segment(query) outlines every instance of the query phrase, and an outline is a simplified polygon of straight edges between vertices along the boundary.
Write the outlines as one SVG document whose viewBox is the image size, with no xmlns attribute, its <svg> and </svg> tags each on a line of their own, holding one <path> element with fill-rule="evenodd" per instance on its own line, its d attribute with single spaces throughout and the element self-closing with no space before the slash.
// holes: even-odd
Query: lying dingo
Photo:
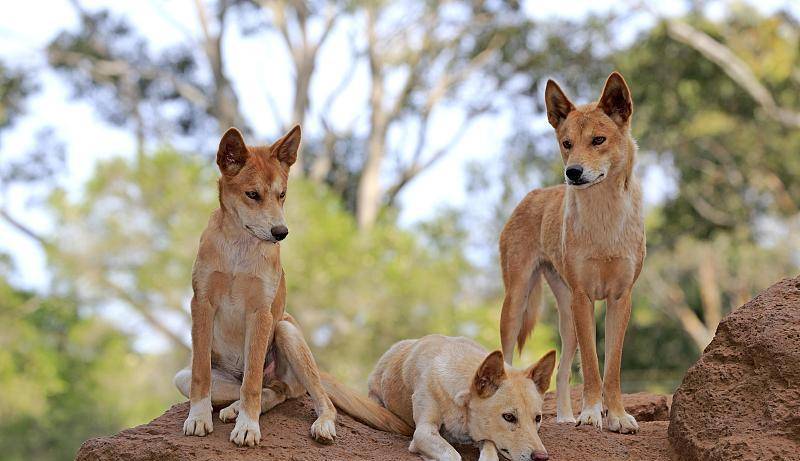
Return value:
<svg viewBox="0 0 800 461">
<path fill-rule="evenodd" d="M 461 460 L 460 454 L 449 443 L 475 443 L 481 447 L 481 461 L 497 460 L 499 456 L 513 461 L 548 460 L 548 455 L 538 435 L 542 417 L 543 393 L 548 389 L 555 364 L 555 351 L 548 352 L 534 365 L 522 372 L 506 364 L 500 351 L 489 353 L 474 341 L 465 338 L 430 335 L 420 339 L 400 341 L 390 348 L 381 358 L 369 378 L 369 400 L 322 374 L 322 381 L 335 406 L 359 420 L 379 429 L 410 435 L 413 427 L 413 438 L 408 450 L 421 455 L 424 460 Z"/>
</svg>

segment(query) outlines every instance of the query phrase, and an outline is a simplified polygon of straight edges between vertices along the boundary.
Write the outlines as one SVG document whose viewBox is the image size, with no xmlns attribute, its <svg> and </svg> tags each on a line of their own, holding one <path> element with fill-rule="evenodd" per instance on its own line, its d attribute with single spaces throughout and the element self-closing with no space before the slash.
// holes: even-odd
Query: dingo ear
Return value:
<svg viewBox="0 0 800 461">
<path fill-rule="evenodd" d="M 545 93 L 545 100 L 546 104 L 548 121 L 556 129 L 575 107 L 554 80 L 548 80 Z"/>
<path fill-rule="evenodd" d="M 501 383 L 506 377 L 505 370 L 505 366 L 502 352 L 498 350 L 489 354 L 478 368 L 475 374 L 473 382 L 473 387 L 478 396 L 484 398 L 490 397 L 497 390 Z"/>
<path fill-rule="evenodd" d="M 218 149 L 216 161 L 222 173 L 227 176 L 235 176 L 245 164 L 249 154 L 242 135 L 238 129 L 232 127 L 226 131 L 221 140 Z"/>
<path fill-rule="evenodd" d="M 288 169 L 294 164 L 296 160 L 301 138 L 301 129 L 299 125 L 295 125 L 287 134 L 273 145 L 273 150 L 278 160 Z"/>
<path fill-rule="evenodd" d="M 556 350 L 552 350 L 547 353 L 535 364 L 530 367 L 526 372 L 528 377 L 533 380 L 540 394 L 544 394 L 550 386 L 551 379 L 555 366 Z"/>
<path fill-rule="evenodd" d="M 598 107 L 620 126 L 626 124 L 632 114 L 633 107 L 632 100 L 629 89 L 622 75 L 617 72 L 613 72 L 608 78 L 606 82 L 601 96 L 598 102 Z"/>
</svg>

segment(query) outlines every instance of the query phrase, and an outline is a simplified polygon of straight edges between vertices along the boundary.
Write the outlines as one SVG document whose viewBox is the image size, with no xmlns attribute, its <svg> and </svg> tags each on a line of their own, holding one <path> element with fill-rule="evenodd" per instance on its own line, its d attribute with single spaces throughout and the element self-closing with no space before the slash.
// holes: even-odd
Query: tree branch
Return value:
<svg viewBox="0 0 800 461">
<path fill-rule="evenodd" d="M 704 350 L 713 338 L 713 334 L 688 305 L 684 294 L 680 287 L 673 285 L 659 277 L 652 281 L 654 288 L 664 294 L 668 301 L 661 308 L 680 322 L 683 329 L 690 337 L 700 351 Z"/>
<path fill-rule="evenodd" d="M 701 302 L 703 307 L 704 319 L 705 325 L 709 328 L 716 328 L 720 321 L 722 316 L 722 301 L 720 291 L 720 286 L 717 275 L 718 269 L 712 248 L 708 247 L 704 249 L 705 255 L 699 260 L 698 275 L 697 280 L 699 285 Z"/>
<path fill-rule="evenodd" d="M 768 89 L 758 79 L 748 65 L 727 47 L 707 34 L 682 21 L 674 19 L 666 19 L 665 21 L 669 35 L 675 40 L 694 49 L 721 68 L 727 75 L 751 96 L 764 110 L 768 116 L 785 125 L 793 127 L 800 127 L 800 112 L 779 106 Z"/>
<path fill-rule="evenodd" d="M 144 318 L 147 323 L 160 333 L 169 339 L 175 345 L 187 351 L 191 351 L 191 346 L 185 342 L 186 341 L 167 327 L 150 309 L 145 303 L 138 301 L 123 288 L 107 279 L 108 278 L 101 278 L 99 283 L 112 291 L 115 295 L 128 304 L 138 313 Z"/>
<path fill-rule="evenodd" d="M 0 217 L 17 230 L 28 237 L 38 242 L 45 249 L 49 248 L 50 244 L 49 241 L 15 218 L 4 208 L 0 208 Z"/>
<path fill-rule="evenodd" d="M 427 133 L 427 117 L 424 123 L 425 128 L 420 130 L 420 136 L 424 137 L 418 141 L 417 150 L 414 155 L 414 159 L 408 167 L 404 169 L 395 183 L 386 192 L 388 206 L 392 206 L 400 192 L 407 185 L 417 176 L 424 171 L 432 166 L 448 154 L 456 144 L 460 141 L 464 134 L 475 119 L 469 115 L 461 125 L 455 135 L 450 139 L 446 145 L 437 150 L 424 162 L 418 162 L 421 155 L 422 149 L 426 143 Z"/>
</svg>

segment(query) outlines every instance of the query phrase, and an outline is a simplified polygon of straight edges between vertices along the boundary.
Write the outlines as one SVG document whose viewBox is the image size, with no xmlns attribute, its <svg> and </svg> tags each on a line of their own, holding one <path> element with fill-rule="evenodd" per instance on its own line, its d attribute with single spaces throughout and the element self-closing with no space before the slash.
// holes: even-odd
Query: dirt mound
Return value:
<svg viewBox="0 0 800 461">
<path fill-rule="evenodd" d="M 91 439 L 85 442 L 77 454 L 76 460 L 117 460 L 121 461 L 182 460 L 323 460 L 327 461 L 354 460 L 420 461 L 418 457 L 409 453 L 407 449 L 410 439 L 402 436 L 381 432 L 367 427 L 340 413 L 337 422 L 337 440 L 333 445 L 327 446 L 315 443 L 309 436 L 309 428 L 315 417 L 310 399 L 303 398 L 280 405 L 261 417 L 262 442 L 257 448 L 238 448 L 227 440 L 234 424 L 223 424 L 214 414 L 214 432 L 205 438 L 183 436 L 181 428 L 188 411 L 188 403 L 177 404 L 149 424 L 126 430 L 114 436 Z M 555 424 L 554 395 L 548 394 L 545 406 L 545 419 L 541 432 L 541 437 L 553 460 L 592 459 L 615 460 L 651 460 L 666 461 L 671 458 L 666 434 L 668 409 L 666 397 L 646 394 L 624 395 L 627 408 L 640 422 L 641 432 L 635 436 L 601 432 L 586 426 L 578 428 Z M 465 460 L 477 461 L 477 450 L 471 447 L 458 447 Z M 580 400 L 579 390 L 575 389 L 572 400 L 577 404 Z"/>
<path fill-rule="evenodd" d="M 690 368 L 674 397 L 669 432 L 670 441 L 681 459 L 694 459 L 706 461 L 727 460 L 800 460 L 800 277 L 781 281 L 729 315 L 720 323 L 715 337 L 698 362 Z"/>
</svg>

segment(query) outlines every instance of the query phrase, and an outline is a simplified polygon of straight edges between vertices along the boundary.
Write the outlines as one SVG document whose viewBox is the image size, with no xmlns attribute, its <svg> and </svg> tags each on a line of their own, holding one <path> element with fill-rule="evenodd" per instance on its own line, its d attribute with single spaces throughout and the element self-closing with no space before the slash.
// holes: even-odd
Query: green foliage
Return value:
<svg viewBox="0 0 800 461">
<path fill-rule="evenodd" d="M 620 68 L 631 83 L 636 109 L 634 130 L 643 151 L 656 153 L 673 164 L 680 186 L 677 195 L 664 206 L 661 228 L 655 231 L 651 243 L 672 245 L 680 235 L 690 234 L 700 238 L 707 238 L 718 232 L 729 232 L 755 239 L 758 220 L 765 216 L 792 216 L 798 212 L 797 198 L 800 194 L 800 157 L 791 153 L 800 152 L 800 130 L 777 122 L 719 67 L 694 50 L 671 39 L 662 26 L 644 35 L 632 48 L 617 55 Z M 697 26 L 726 45 L 746 62 L 780 104 L 790 108 L 800 108 L 800 81 L 789 74 L 800 65 L 800 33 L 785 16 L 761 17 L 751 9 L 735 11 L 731 18 L 721 24 L 696 20 Z"/>
<path fill-rule="evenodd" d="M 12 123 L 15 118 L 23 112 L 23 101 L 35 88 L 31 81 L 23 71 L 9 68 L 2 62 L 0 62 L 0 130 L 6 128 Z"/>
<path fill-rule="evenodd" d="M 77 200 L 62 191 L 56 190 L 49 201 L 60 234 L 50 249 L 51 268 L 63 289 L 78 296 L 86 304 L 101 307 L 111 299 L 119 300 L 145 316 L 163 320 L 166 315 L 188 323 L 187 300 L 190 295 L 190 275 L 199 236 L 216 202 L 215 172 L 201 158 L 182 155 L 166 149 L 137 162 L 116 158 L 101 163 Z M 171 331 L 169 327 L 163 326 L 162 333 Z"/>
<path fill-rule="evenodd" d="M 317 349 L 316 358 L 327 368 L 354 383 L 362 384 L 377 358 L 395 341 L 434 332 L 449 333 L 457 331 L 455 315 L 458 303 L 456 297 L 464 274 L 470 269 L 461 252 L 448 249 L 436 254 L 421 246 L 413 234 L 382 223 L 367 233 L 358 233 L 354 220 L 334 196 L 320 187 L 307 182 L 297 181 L 291 185 L 287 211 L 291 234 L 283 248 L 282 261 L 287 274 L 289 311 L 298 318 Z"/>
<path fill-rule="evenodd" d="M 73 298 L 43 297 L 11 288 L 3 275 L 0 279 L 0 449 L 5 460 L 59 460 L 72 458 L 80 443 L 88 437 L 109 433 L 132 424 L 142 422 L 160 413 L 168 399 L 161 385 L 150 378 L 152 372 L 164 366 L 153 359 L 132 352 L 131 341 L 114 327 L 96 317 L 81 315 Z"/>
</svg>

